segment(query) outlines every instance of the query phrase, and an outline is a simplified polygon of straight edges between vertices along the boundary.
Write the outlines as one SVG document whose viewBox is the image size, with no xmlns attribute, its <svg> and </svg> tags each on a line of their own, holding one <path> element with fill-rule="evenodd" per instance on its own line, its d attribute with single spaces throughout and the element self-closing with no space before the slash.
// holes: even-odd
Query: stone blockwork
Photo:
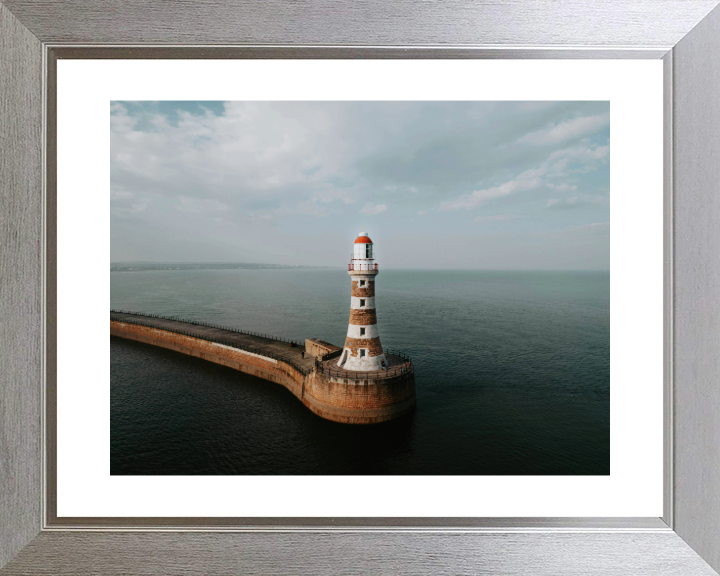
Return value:
<svg viewBox="0 0 720 576">
<path fill-rule="evenodd" d="M 375 281 L 366 281 L 366 286 L 361 288 L 359 285 L 359 281 L 353 280 L 351 284 L 351 297 L 375 297 Z"/>
<path fill-rule="evenodd" d="M 332 375 L 312 369 L 305 375 L 293 366 L 281 360 L 242 350 L 214 342 L 165 330 L 111 320 L 110 335 L 126 338 L 169 349 L 229 367 L 285 386 L 313 412 L 319 416 L 337 422 L 352 424 L 371 424 L 395 419 L 412 411 L 415 406 L 415 387 L 412 366 L 408 365 L 407 371 L 390 377 L 357 379 L 358 372 L 335 371 Z M 181 330 L 185 324 L 187 332 L 194 329 L 193 325 L 174 321 Z M 317 343 L 321 343 L 338 350 L 335 346 L 313 339 Z M 368 378 L 379 373 L 368 373 Z M 341 377 L 336 374 L 348 375 L 352 377 Z"/>
<path fill-rule="evenodd" d="M 305 352 L 311 357 L 315 357 L 319 359 L 324 356 L 337 352 L 341 352 L 342 348 L 315 338 L 305 339 Z"/>
<path fill-rule="evenodd" d="M 411 371 L 391 378 L 375 379 L 354 379 L 329 376 L 323 373 L 313 372 L 306 378 L 305 393 L 305 405 L 318 415 L 334 421 L 355 424 L 367 424 L 383 422 L 394 419 L 409 413 L 414 409 L 416 405 L 414 375 Z"/>
<path fill-rule="evenodd" d="M 362 348 L 368 349 L 368 356 L 378 356 L 383 353 L 379 337 L 368 339 L 358 339 L 349 337 L 346 338 L 345 347 L 351 351 L 351 356 L 358 357 L 358 350 Z"/>
<path fill-rule="evenodd" d="M 377 318 L 375 309 L 351 309 L 350 314 L 349 323 L 351 324 L 363 326 L 366 325 L 377 324 Z"/>
</svg>

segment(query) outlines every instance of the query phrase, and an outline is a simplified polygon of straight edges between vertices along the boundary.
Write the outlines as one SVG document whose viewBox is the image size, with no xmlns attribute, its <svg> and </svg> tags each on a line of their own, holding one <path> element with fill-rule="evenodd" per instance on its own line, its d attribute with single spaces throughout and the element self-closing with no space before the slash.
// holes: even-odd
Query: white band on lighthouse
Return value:
<svg viewBox="0 0 720 576">
<path fill-rule="evenodd" d="M 351 309 L 375 309 L 375 297 L 357 297 L 351 296 Z"/>
<path fill-rule="evenodd" d="M 363 326 L 351 324 L 348 326 L 347 338 L 358 339 L 366 339 L 375 338 L 379 336 L 377 324 L 368 324 Z"/>
</svg>

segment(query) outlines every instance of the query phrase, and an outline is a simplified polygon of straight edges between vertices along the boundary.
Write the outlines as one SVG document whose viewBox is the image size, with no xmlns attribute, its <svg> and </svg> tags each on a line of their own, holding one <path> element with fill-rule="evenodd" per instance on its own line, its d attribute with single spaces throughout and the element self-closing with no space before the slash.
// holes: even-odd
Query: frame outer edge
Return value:
<svg viewBox="0 0 720 576">
<path fill-rule="evenodd" d="M 0 519 L 0 567 L 40 531 L 40 405 L 39 394 L 42 317 L 40 310 L 41 199 L 42 49 L 40 42 L 0 3 L 0 140 L 3 150 L 0 160 L 0 308 L 4 315 L 0 328 L 0 365 L 10 368 L 0 372 Z M 717 189 L 718 166 L 709 163 L 718 149 L 718 79 L 719 18 L 717 9 L 673 50 L 677 70 L 683 67 L 674 90 L 675 123 L 680 129 L 673 140 L 681 152 L 674 161 L 677 168 L 674 178 L 678 193 L 678 227 L 688 234 L 678 240 L 678 342 L 686 352 L 694 344 L 699 348 L 675 368 L 679 381 L 689 389 L 676 391 L 679 420 L 677 446 L 688 449 L 687 436 L 702 444 L 691 453 L 674 455 L 679 483 L 674 500 L 678 507 L 676 526 L 679 534 L 717 568 L 718 490 L 717 445 L 712 443 L 720 427 L 719 403 L 695 397 L 699 389 L 711 391 L 718 372 L 711 364 L 718 354 L 715 308 L 697 310 L 699 319 L 684 315 L 687 309 L 713 303 L 711 289 L 716 289 L 717 264 L 708 259 L 687 279 L 679 275 L 701 263 L 694 250 L 714 256 L 712 243 L 698 246 L 704 235 L 715 241 L 717 233 L 710 228 L 714 203 L 711 192 Z M 63 554 L 56 547 L 71 544 L 63 532 L 41 534 L 20 556 L 46 560 L 54 548 L 60 555 L 52 559 L 71 558 L 84 548 L 75 543 Z M 652 574 L 710 574 L 689 557 L 683 570 L 658 570 Z M 103 542 L 109 551 L 123 546 L 105 533 L 97 533 L 82 543 Z M 31 573 L 55 572 L 48 563 L 36 563 Z M 687 218 L 690 214 L 701 217 L 698 231 Z M 704 462 L 703 451 L 708 445 L 715 460 Z M 703 110 L 705 117 L 692 119 L 693 110 Z M 694 184 L 703 184 L 697 197 L 692 197 Z M 677 549 L 679 559 L 687 557 L 683 549 Z M 693 301 L 692 289 L 703 293 Z M 558 565 L 557 573 L 569 573 Z M 690 421 L 699 414 L 699 423 Z M 702 317 L 709 309 L 711 318 Z M 714 355 L 707 356 L 709 346 Z M 700 167 L 702 174 L 692 172 Z"/>
<path fill-rule="evenodd" d="M 567 2 L 552 0 L 454 0 L 446 2 L 424 2 L 416 0 L 367 0 L 361 3 L 350 0 L 315 0 L 311 2 L 289 2 L 282 0 L 206 0 L 202 2 L 147 0 L 4 0 L 8 6 L 35 35 L 45 43 L 126 44 L 233 44 L 239 42 L 253 44 L 334 45 L 389 45 L 403 46 L 436 45 L 458 46 L 487 45 L 506 46 L 511 43 L 524 47 L 576 46 L 615 47 L 619 46 L 672 47 L 717 4 L 717 0 L 574 0 Z"/>
<path fill-rule="evenodd" d="M 675 236 L 675 332 L 676 336 L 675 361 L 675 515 L 674 530 L 717 571 L 720 567 L 720 317 L 720 7 L 716 9 L 696 26 L 673 50 L 674 70 L 674 93 L 673 98 L 674 134 L 675 229 L 680 232 Z"/>
<path fill-rule="evenodd" d="M 41 530 L 41 479 L 42 275 L 41 253 L 42 217 L 42 44 L 0 3 L 0 309 L 2 316 L 0 323 L 0 568 Z"/>
</svg>

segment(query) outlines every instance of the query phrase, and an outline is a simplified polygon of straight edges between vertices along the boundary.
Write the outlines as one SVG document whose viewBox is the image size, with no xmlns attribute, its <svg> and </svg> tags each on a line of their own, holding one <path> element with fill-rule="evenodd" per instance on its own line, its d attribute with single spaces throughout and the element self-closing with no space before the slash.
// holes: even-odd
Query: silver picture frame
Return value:
<svg viewBox="0 0 720 576">
<path fill-rule="evenodd" d="M 566 574 L 711 576 L 720 570 L 720 446 L 720 262 L 715 249 L 720 243 L 720 0 L 567 0 L 458 0 L 454 2 L 313 0 L 303 3 L 250 0 L 211 0 L 193 3 L 147 0 L 0 0 L 0 447 L 0 574 L 358 574 Z M 58 518 L 55 499 L 55 116 L 55 64 L 61 58 L 647 58 L 664 60 L 665 137 L 664 180 L 664 365 L 665 421 L 664 512 L 662 518 L 134 518 Z"/>
</svg>

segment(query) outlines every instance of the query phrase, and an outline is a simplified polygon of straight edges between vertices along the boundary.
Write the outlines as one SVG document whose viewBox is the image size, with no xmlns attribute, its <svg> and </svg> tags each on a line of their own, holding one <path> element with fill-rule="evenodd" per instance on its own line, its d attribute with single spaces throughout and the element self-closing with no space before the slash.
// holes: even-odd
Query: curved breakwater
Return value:
<svg viewBox="0 0 720 576">
<path fill-rule="evenodd" d="M 111 311 L 110 326 L 111 335 L 161 347 L 223 365 L 284 386 L 315 414 L 332 421 L 353 424 L 371 424 L 392 420 L 411 412 L 415 406 L 414 370 L 411 361 L 405 356 L 389 354 L 392 361 L 388 370 L 373 372 L 349 372 L 337 367 L 337 354 L 329 353 L 322 356 L 313 356 L 306 351 L 316 351 L 315 339 L 306 341 L 307 346 L 294 341 L 194 322 L 190 322 L 155 316 L 116 311 Z"/>
</svg>

